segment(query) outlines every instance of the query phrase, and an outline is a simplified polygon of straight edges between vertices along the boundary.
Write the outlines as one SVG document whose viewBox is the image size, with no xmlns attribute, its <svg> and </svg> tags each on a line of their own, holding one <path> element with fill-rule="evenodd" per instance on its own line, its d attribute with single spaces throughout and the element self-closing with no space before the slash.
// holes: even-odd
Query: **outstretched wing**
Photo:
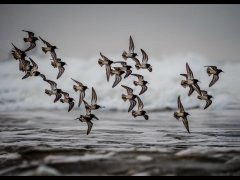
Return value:
<svg viewBox="0 0 240 180">
<path fill-rule="evenodd" d="M 192 85 L 189 86 L 190 89 L 188 95 L 189 96 L 191 96 L 194 91 L 194 89 Z"/>
<path fill-rule="evenodd" d="M 180 74 L 180 75 L 185 77 L 186 79 L 187 81 L 188 79 L 188 75 L 186 74 Z"/>
<path fill-rule="evenodd" d="M 141 65 L 140 61 L 135 57 L 131 59 L 137 64 L 135 65 Z"/>
<path fill-rule="evenodd" d="M 47 47 L 52 47 L 52 45 L 48 42 L 44 40 L 39 36 L 39 37 L 42 41 L 43 43 L 47 45 Z"/>
<path fill-rule="evenodd" d="M 22 79 L 26 79 L 26 78 L 30 77 L 30 73 L 28 71 L 26 74 Z"/>
<path fill-rule="evenodd" d="M 143 84 L 142 89 L 139 95 L 141 95 L 145 93 L 148 89 L 148 87 L 144 85 Z"/>
<path fill-rule="evenodd" d="M 138 110 L 141 111 L 143 110 L 144 106 L 144 105 L 141 99 L 139 99 L 141 98 L 137 96 L 138 104 Z"/>
<path fill-rule="evenodd" d="M 203 96 L 207 96 L 208 94 L 208 92 L 203 90 L 201 90 L 201 92 Z"/>
<path fill-rule="evenodd" d="M 87 121 L 88 128 L 87 133 L 87 135 L 89 135 L 92 129 L 93 125 L 94 124 L 90 121 Z"/>
<path fill-rule="evenodd" d="M 71 79 L 80 86 L 83 86 L 83 84 L 78 81 L 77 81 L 72 78 Z"/>
<path fill-rule="evenodd" d="M 133 94 L 133 89 L 132 89 L 129 87 L 122 85 L 122 87 L 126 89 L 128 94 Z"/>
<path fill-rule="evenodd" d="M 33 64 L 33 68 L 36 72 L 38 69 L 38 65 L 30 58 L 29 58 L 31 62 Z"/>
<path fill-rule="evenodd" d="M 85 91 L 81 91 L 80 93 L 80 97 L 78 107 L 80 107 L 85 97 Z"/>
<path fill-rule="evenodd" d="M 59 72 L 57 78 L 58 79 L 61 77 L 65 70 L 65 68 L 60 66 L 61 67 L 58 67 Z"/>
<path fill-rule="evenodd" d="M 106 67 L 106 73 L 107 81 L 109 82 L 110 77 L 111 73 L 111 66 L 109 65 L 104 66 Z"/>
<path fill-rule="evenodd" d="M 190 134 L 189 124 L 186 116 L 185 118 L 182 119 L 184 120 L 182 120 L 185 127 L 189 134 Z"/>
<path fill-rule="evenodd" d="M 138 103 L 134 100 L 130 100 L 130 106 L 128 112 L 132 111 L 136 105 Z"/>
<path fill-rule="evenodd" d="M 52 90 L 56 90 L 57 88 L 57 83 L 53 81 L 49 80 L 44 80 L 50 84 Z"/>
<path fill-rule="evenodd" d="M 206 103 L 204 110 L 205 110 L 212 104 L 212 100 L 207 100 Z"/>
<path fill-rule="evenodd" d="M 148 62 L 148 56 L 144 50 L 142 48 L 141 50 L 143 57 L 142 62 L 143 64 L 147 64 Z"/>
<path fill-rule="evenodd" d="M 96 92 L 94 88 L 92 88 L 92 97 L 91 104 L 93 105 L 97 104 L 97 96 Z"/>
<path fill-rule="evenodd" d="M 129 44 L 129 53 L 134 53 L 134 49 L 135 49 L 134 43 L 132 37 L 130 35 Z"/>
<path fill-rule="evenodd" d="M 194 79 L 194 76 L 192 71 L 191 68 L 190 68 L 188 63 L 186 63 L 186 66 L 188 79 Z"/>
<path fill-rule="evenodd" d="M 30 38 L 34 37 L 34 33 L 30 31 L 22 30 L 23 32 L 27 32 L 29 37 L 32 37 Z"/>
<path fill-rule="evenodd" d="M 197 83 L 192 86 L 197 93 L 201 96 L 202 95 L 201 90 L 198 84 Z"/>
<path fill-rule="evenodd" d="M 56 96 L 55 101 L 54 99 L 54 103 L 55 103 L 61 99 L 62 95 L 61 93 L 57 93 Z"/>
<path fill-rule="evenodd" d="M 182 106 L 180 95 L 178 98 L 178 108 L 180 111 L 181 112 L 185 112 L 183 105 Z"/>
<path fill-rule="evenodd" d="M 125 78 L 124 76 L 125 79 L 131 75 L 132 74 L 132 70 L 127 70 L 126 73 Z"/>
<path fill-rule="evenodd" d="M 211 87 L 219 80 L 219 76 L 217 75 L 213 75 L 213 78 L 209 86 L 210 87 Z"/>
<path fill-rule="evenodd" d="M 35 42 L 31 42 L 30 47 L 25 50 L 24 52 L 30 51 L 31 50 L 35 48 L 36 47 L 36 43 Z"/>
<path fill-rule="evenodd" d="M 115 75 L 115 81 L 112 87 L 113 88 L 114 88 L 120 83 L 122 79 L 121 75 Z"/>
<path fill-rule="evenodd" d="M 100 56 L 105 60 L 109 60 L 109 59 L 100 52 Z"/>
<path fill-rule="evenodd" d="M 68 112 L 70 112 L 73 108 L 75 104 L 74 102 L 69 102 L 69 107 Z"/>
</svg>

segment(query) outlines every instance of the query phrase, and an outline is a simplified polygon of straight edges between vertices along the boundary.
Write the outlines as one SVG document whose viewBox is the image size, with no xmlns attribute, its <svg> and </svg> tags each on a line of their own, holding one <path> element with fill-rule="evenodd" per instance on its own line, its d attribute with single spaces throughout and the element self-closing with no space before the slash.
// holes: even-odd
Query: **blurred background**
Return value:
<svg viewBox="0 0 240 180">
<path fill-rule="evenodd" d="M 67 108 L 66 105 L 52 103 L 53 99 L 44 94 L 44 89 L 49 89 L 49 85 L 41 81 L 41 78 L 30 78 L 24 81 L 20 79 L 25 75 L 18 71 L 18 63 L 10 55 L 12 41 L 19 49 L 24 49 L 28 46 L 23 42 L 22 38 L 28 35 L 21 30 L 29 30 L 58 47 L 57 53 L 60 58 L 68 64 L 64 75 L 57 82 L 61 88 L 69 92 L 74 98 L 78 99 L 78 94 L 74 93 L 72 87 L 73 83 L 70 78 L 74 78 L 84 83 L 90 87 L 94 85 L 99 95 L 100 103 L 111 109 L 123 110 L 127 108 L 125 103 L 121 99 L 121 94 L 126 92 L 119 86 L 123 84 L 128 85 L 138 92 L 140 89 L 132 84 L 133 77 L 123 81 L 116 89 L 111 88 L 114 78 L 108 84 L 105 75 L 105 69 L 100 67 L 97 63 L 100 52 L 115 61 L 123 60 L 121 56 L 123 50 L 128 50 L 129 35 L 132 35 L 135 43 L 135 48 L 141 59 L 140 47 L 144 49 L 149 55 L 149 61 L 153 66 L 153 74 L 146 71 L 133 72 L 143 74 L 150 83 L 149 91 L 142 96 L 147 109 L 156 110 L 176 107 L 176 99 L 178 95 L 187 96 L 187 90 L 178 85 L 182 78 L 178 75 L 185 72 L 185 63 L 189 62 L 196 77 L 202 82 L 200 86 L 215 96 L 215 104 L 211 109 L 219 109 L 235 107 L 239 100 L 238 74 L 240 67 L 239 61 L 240 53 L 240 5 L 116 5 L 80 5 L 0 5 L 0 20 L 1 24 L 0 41 L 0 110 L 9 110 L 43 108 L 50 109 Z M 42 42 L 38 41 L 36 49 L 27 54 L 39 64 L 39 70 L 50 79 L 55 81 L 58 71 L 50 66 L 50 54 L 44 54 L 41 50 Z M 221 74 L 220 81 L 210 90 L 208 86 L 211 80 L 206 73 L 205 65 L 217 65 L 227 73 Z M 203 106 L 205 104 L 192 97 L 183 100 L 187 107 Z M 90 92 L 87 98 L 91 99 Z M 130 59 L 129 64 L 134 65 Z"/>
</svg>

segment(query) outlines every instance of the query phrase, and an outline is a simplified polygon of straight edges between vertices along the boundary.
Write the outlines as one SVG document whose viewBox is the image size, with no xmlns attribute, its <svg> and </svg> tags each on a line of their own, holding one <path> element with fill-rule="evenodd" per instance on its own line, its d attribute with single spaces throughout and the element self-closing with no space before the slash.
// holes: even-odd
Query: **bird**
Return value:
<svg viewBox="0 0 240 180">
<path fill-rule="evenodd" d="M 134 107 L 135 107 L 137 103 L 135 99 L 137 98 L 137 96 L 133 94 L 133 89 L 132 89 L 129 87 L 122 85 L 121 86 L 127 90 L 127 95 L 124 95 L 123 93 L 122 98 L 124 101 L 125 103 L 128 99 L 130 102 L 130 106 L 128 110 L 128 112 L 132 111 Z"/>
<path fill-rule="evenodd" d="M 132 37 L 130 35 L 129 42 L 129 52 L 124 51 L 122 55 L 123 59 L 127 60 L 129 58 L 133 59 L 134 58 L 137 56 L 138 56 L 137 53 L 134 52 L 135 47 L 134 44 Z"/>
<path fill-rule="evenodd" d="M 45 93 L 50 96 L 54 95 L 56 96 L 54 100 L 54 104 L 55 103 L 61 99 L 62 95 L 62 90 L 57 88 L 57 83 L 53 81 L 46 79 L 45 75 L 41 74 L 40 76 L 42 77 L 44 81 L 50 84 L 51 88 L 51 90 L 49 90 L 45 89 Z"/>
<path fill-rule="evenodd" d="M 79 100 L 78 107 L 80 107 L 85 97 L 85 91 L 90 88 L 88 88 L 88 87 L 83 85 L 81 82 L 77 81 L 72 78 L 71 79 L 76 83 L 78 84 L 76 85 L 74 85 L 73 88 L 75 91 L 75 92 L 80 91 L 80 96 Z"/>
<path fill-rule="evenodd" d="M 92 110 L 96 110 L 102 108 L 102 107 L 97 104 L 97 95 L 95 90 L 92 86 L 92 96 L 91 105 L 89 105 L 84 99 L 83 102 L 84 102 L 87 113 L 87 114 L 91 113 Z"/>
<path fill-rule="evenodd" d="M 209 96 L 207 91 L 203 91 L 202 89 L 201 93 L 202 91 L 202 95 L 197 97 L 199 98 L 197 99 L 201 100 L 205 100 L 206 102 L 206 104 L 204 110 L 205 110 L 212 104 L 212 100 L 210 100 L 214 97 L 210 95 Z"/>
<path fill-rule="evenodd" d="M 60 99 L 60 102 L 63 103 L 68 103 L 69 105 L 68 113 L 69 112 L 70 112 L 74 106 L 76 104 L 72 101 L 74 101 L 74 99 L 70 97 L 68 93 L 64 92 L 62 92 L 62 93 L 64 97 L 64 99 Z"/>
<path fill-rule="evenodd" d="M 118 63 L 119 63 L 123 66 L 118 68 L 118 69 L 124 71 L 126 74 L 124 78 L 126 79 L 128 77 L 132 74 L 132 69 L 131 71 L 132 67 L 133 66 L 128 65 L 126 62 L 122 61 L 117 61 L 119 62 L 114 62 L 115 64 Z"/>
<path fill-rule="evenodd" d="M 224 73 L 224 71 L 220 69 L 219 69 L 215 66 L 204 66 L 207 67 L 207 73 L 209 76 L 213 75 L 213 78 L 210 84 L 209 83 L 209 87 L 212 87 L 219 79 L 219 75 L 220 73 Z"/>
<path fill-rule="evenodd" d="M 56 58 L 58 59 L 52 59 L 51 65 L 55 68 L 58 68 L 59 72 L 57 78 L 58 79 L 62 76 L 65 71 L 65 70 L 64 66 L 67 65 L 64 61 L 63 63 L 60 58 Z"/>
<path fill-rule="evenodd" d="M 52 57 L 52 59 L 57 59 L 57 56 L 55 50 L 58 49 L 57 47 L 52 45 L 48 42 L 44 40 L 39 36 L 39 37 L 42 41 L 47 47 L 42 47 L 42 51 L 46 54 L 48 52 L 50 52 Z"/>
<path fill-rule="evenodd" d="M 117 68 L 114 68 L 113 70 L 112 68 L 110 72 L 111 76 L 115 75 L 115 81 L 112 87 L 113 88 L 114 88 L 121 82 L 122 78 L 122 76 L 125 72 Z"/>
<path fill-rule="evenodd" d="M 142 63 L 140 63 L 140 62 L 136 57 L 132 59 L 134 60 L 136 64 L 135 66 L 137 70 L 144 69 L 148 69 L 149 72 L 152 72 L 153 70 L 151 65 L 149 64 L 148 63 L 148 56 L 144 50 L 142 48 L 141 51 L 143 56 L 142 61 Z"/>
<path fill-rule="evenodd" d="M 100 119 L 93 114 L 86 114 L 88 115 L 83 116 L 85 115 L 80 115 L 80 117 L 75 119 L 75 120 L 79 120 L 81 122 L 86 122 L 88 126 L 87 133 L 87 135 L 89 135 L 91 131 L 93 126 L 92 119 L 94 119 L 98 120 Z"/>
<path fill-rule="evenodd" d="M 29 42 L 30 44 L 30 45 L 24 52 L 30 51 L 31 50 L 35 48 L 36 46 L 36 41 L 40 40 L 38 38 L 33 35 L 36 35 L 32 32 L 24 30 L 21 31 L 28 33 L 28 38 L 23 38 L 24 42 Z"/>
<path fill-rule="evenodd" d="M 198 84 L 199 80 L 194 78 L 193 72 L 192 72 L 191 68 L 190 68 L 188 63 L 186 63 L 187 74 L 180 74 L 180 75 L 185 77 L 186 79 L 187 80 L 183 80 L 182 79 L 181 84 L 185 89 L 188 86 L 190 89 L 188 96 L 191 96 L 194 91 L 195 90 L 200 96 L 201 94 L 201 90 Z"/>
<path fill-rule="evenodd" d="M 33 76 L 37 76 L 36 77 L 40 75 L 41 74 L 38 70 L 38 65 L 30 58 L 29 58 L 32 64 L 32 66 L 30 66 L 28 71 L 27 71 L 25 75 L 22 79 L 25 79 Z"/>
<path fill-rule="evenodd" d="M 187 118 L 187 116 L 191 115 L 187 112 L 185 112 L 184 108 L 181 102 L 180 95 L 178 98 L 178 106 L 179 112 L 175 112 L 174 115 L 174 116 L 178 121 L 181 117 L 183 122 L 183 123 L 189 134 L 190 134 L 189 126 Z"/>
<path fill-rule="evenodd" d="M 146 81 L 144 81 L 144 77 L 142 75 L 136 74 L 132 74 L 132 76 L 134 76 L 138 77 L 138 81 L 134 81 L 134 85 L 137 86 L 141 86 L 142 88 L 142 89 L 139 95 L 141 95 L 145 93 L 148 89 L 149 88 L 145 85 L 150 84 Z"/>
<path fill-rule="evenodd" d="M 139 97 L 137 97 L 138 103 L 138 111 L 134 111 L 134 109 L 132 112 L 132 116 L 135 118 L 139 116 L 142 116 L 146 119 L 144 120 L 149 120 L 149 116 L 148 116 L 146 111 L 143 110 L 144 106 L 143 102 L 142 101 Z"/>
<path fill-rule="evenodd" d="M 100 52 L 100 54 L 102 58 L 103 59 L 99 59 L 98 63 L 101 67 L 105 65 L 106 70 L 106 74 L 107 80 L 109 83 L 111 71 L 111 66 L 113 63 L 113 61 L 109 59 Z"/>
</svg>

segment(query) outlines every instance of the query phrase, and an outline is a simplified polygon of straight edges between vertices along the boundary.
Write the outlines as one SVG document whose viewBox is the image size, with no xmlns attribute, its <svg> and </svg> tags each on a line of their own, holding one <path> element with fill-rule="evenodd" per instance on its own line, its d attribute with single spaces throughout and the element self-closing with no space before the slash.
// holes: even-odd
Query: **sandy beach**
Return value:
<svg viewBox="0 0 240 180">
<path fill-rule="evenodd" d="M 203 114 L 198 110 L 192 110 L 192 117 L 189 119 L 191 134 L 187 134 L 182 123 L 175 120 L 172 116 L 172 111 L 151 113 L 149 122 L 142 119 L 132 119 L 127 113 L 103 111 L 98 113 L 99 121 L 94 121 L 94 126 L 92 132 L 88 137 L 86 133 L 87 124 L 72 120 L 79 116 L 79 112 L 75 111 L 71 113 L 67 113 L 63 111 L 37 111 L 5 112 L 0 114 L 0 142 L 0 175 L 115 175 L 240 175 L 240 135 L 239 112 L 237 109 L 223 111 L 207 111 Z"/>
</svg>

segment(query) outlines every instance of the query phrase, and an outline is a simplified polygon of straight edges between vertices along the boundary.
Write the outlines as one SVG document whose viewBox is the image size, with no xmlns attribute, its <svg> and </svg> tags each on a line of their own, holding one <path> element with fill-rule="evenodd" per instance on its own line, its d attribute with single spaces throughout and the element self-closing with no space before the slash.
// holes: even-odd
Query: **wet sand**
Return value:
<svg viewBox="0 0 240 180">
<path fill-rule="evenodd" d="M 185 129 L 182 123 L 175 120 L 172 116 L 173 111 L 165 112 L 158 112 L 150 113 L 150 120 L 146 121 L 141 118 L 133 119 L 127 113 L 102 111 L 95 113 L 101 120 L 95 122 L 91 133 L 88 137 L 86 134 L 87 124 L 72 120 L 79 116 L 80 112 L 76 111 L 69 113 L 62 111 L 53 111 L 51 112 L 42 110 L 18 112 L 0 112 L 0 175 L 115 175 L 240 175 L 240 121 L 239 117 L 240 113 L 237 109 L 223 111 L 211 111 L 191 110 L 191 116 L 189 120 L 191 134 L 187 134 Z"/>
</svg>

